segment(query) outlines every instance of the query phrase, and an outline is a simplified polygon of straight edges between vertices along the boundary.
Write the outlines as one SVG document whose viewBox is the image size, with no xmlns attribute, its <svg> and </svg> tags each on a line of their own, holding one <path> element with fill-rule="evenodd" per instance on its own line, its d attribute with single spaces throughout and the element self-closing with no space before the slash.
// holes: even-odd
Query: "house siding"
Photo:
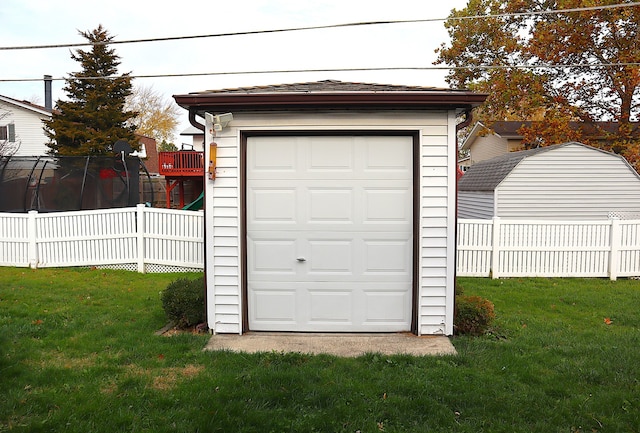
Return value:
<svg viewBox="0 0 640 433">
<path fill-rule="evenodd" d="M 507 140 L 499 136 L 492 134 L 476 138 L 470 149 L 471 163 L 472 164 L 499 156 L 509 151 L 508 143 Z"/>
<path fill-rule="evenodd" d="M 610 212 L 640 212 L 640 178 L 623 159 L 617 156 L 578 144 L 570 144 L 554 150 L 533 155 L 523 159 L 501 183 L 496 189 L 497 216 L 507 218 L 531 218 L 589 220 L 607 219 Z"/>
<path fill-rule="evenodd" d="M 458 218 L 471 219 L 489 219 L 493 217 L 494 213 L 494 196 L 493 192 L 460 191 L 458 194 Z"/>
<path fill-rule="evenodd" d="M 243 234 L 240 228 L 243 212 L 240 205 L 241 181 L 241 137 L 244 132 L 257 131 L 282 131 L 399 130 L 410 132 L 419 131 L 418 181 L 419 208 L 417 213 L 420 230 L 417 253 L 418 308 L 417 329 L 419 334 L 453 334 L 453 280 L 455 264 L 455 226 L 455 186 L 456 176 L 455 113 L 446 111 L 386 111 L 372 112 L 352 110 L 347 111 L 244 113 L 234 113 L 234 120 L 214 138 L 208 131 L 205 143 L 217 142 L 217 168 L 215 181 L 205 180 L 205 223 L 206 227 L 208 318 L 210 329 L 217 333 L 242 333 L 243 316 L 242 281 Z M 205 145 L 206 158 L 209 150 Z"/>
<path fill-rule="evenodd" d="M 14 156 L 40 156 L 45 154 L 49 149 L 46 145 L 48 139 L 44 133 L 42 121 L 51 117 L 13 104 L 0 101 L 0 115 L 5 115 L 0 121 L 0 125 L 6 125 L 12 123 L 15 125 L 16 140 L 20 142 L 20 144 Z"/>
</svg>

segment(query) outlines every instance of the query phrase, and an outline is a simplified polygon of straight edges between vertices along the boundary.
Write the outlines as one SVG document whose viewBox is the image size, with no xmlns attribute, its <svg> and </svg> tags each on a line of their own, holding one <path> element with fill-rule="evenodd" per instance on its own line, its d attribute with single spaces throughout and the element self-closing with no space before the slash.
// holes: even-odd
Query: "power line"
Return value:
<svg viewBox="0 0 640 433">
<path fill-rule="evenodd" d="M 453 20 L 467 20 L 478 19 L 544 15 L 569 13 L 631 7 L 640 6 L 640 1 L 630 3 L 554 10 L 527 12 L 509 13 L 440 18 L 401 20 L 392 20 L 359 22 L 336 24 L 261 30 L 236 32 L 218 33 L 213 34 L 167 37 L 124 40 L 92 43 L 88 42 L 23 46 L 10 46 L 0 47 L 0 51 L 63 48 L 71 48 L 96 45 L 108 45 L 155 42 L 198 39 L 237 36 L 303 31 L 379 25 L 402 24 L 434 22 Z"/>
<path fill-rule="evenodd" d="M 438 70 L 466 70 L 519 69 L 553 69 L 576 68 L 594 68 L 633 67 L 640 67 L 640 62 L 624 62 L 620 63 L 597 63 L 555 64 L 527 65 L 523 64 L 519 65 L 482 65 L 460 66 L 433 66 L 427 67 L 413 66 L 391 67 L 347 68 L 290 69 L 280 70 L 248 71 L 227 71 L 190 73 L 160 74 L 149 74 L 127 75 L 125 76 L 133 79 L 154 78 L 170 78 L 204 76 L 254 75 L 263 74 L 306 73 L 323 72 L 352 72 L 375 71 L 393 71 L 402 70 L 409 71 L 413 70 L 417 71 Z M 123 75 L 102 77 L 78 76 L 52 78 L 52 81 L 62 81 L 70 79 L 81 80 L 118 79 L 123 78 Z M 40 82 L 43 78 L 23 78 L 21 79 L 0 79 L 0 82 Z"/>
</svg>

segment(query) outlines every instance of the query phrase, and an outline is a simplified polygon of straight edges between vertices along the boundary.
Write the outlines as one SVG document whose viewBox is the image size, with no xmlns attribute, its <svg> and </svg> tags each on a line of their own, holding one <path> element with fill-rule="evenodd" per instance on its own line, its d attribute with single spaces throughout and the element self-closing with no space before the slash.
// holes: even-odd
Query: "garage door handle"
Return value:
<svg viewBox="0 0 640 433">
<path fill-rule="evenodd" d="M 306 262 L 306 258 L 302 257 L 298 257 L 297 260 L 299 262 Z"/>
</svg>

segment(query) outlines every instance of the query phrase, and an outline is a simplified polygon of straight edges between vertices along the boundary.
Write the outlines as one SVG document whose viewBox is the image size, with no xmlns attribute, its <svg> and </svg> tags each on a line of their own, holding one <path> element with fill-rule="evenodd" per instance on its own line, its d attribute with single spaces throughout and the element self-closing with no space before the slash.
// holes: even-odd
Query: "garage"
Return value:
<svg viewBox="0 0 640 433">
<path fill-rule="evenodd" d="M 487 95 L 461 90 L 327 80 L 321 81 L 212 90 L 173 96 L 178 104 L 189 111 L 190 123 L 204 132 L 206 169 L 204 183 L 206 312 L 208 329 L 213 333 L 299 332 L 304 333 L 372 333 L 409 332 L 419 335 L 452 335 L 455 277 L 456 181 L 457 157 L 456 134 L 462 121 L 470 121 L 470 110 L 483 102 Z"/>
<path fill-rule="evenodd" d="M 247 281 L 249 330 L 271 331 L 378 332 L 409 331 L 411 327 L 413 251 L 413 205 L 412 170 L 413 138 L 409 136 L 280 136 L 250 137 L 247 141 Z"/>
</svg>

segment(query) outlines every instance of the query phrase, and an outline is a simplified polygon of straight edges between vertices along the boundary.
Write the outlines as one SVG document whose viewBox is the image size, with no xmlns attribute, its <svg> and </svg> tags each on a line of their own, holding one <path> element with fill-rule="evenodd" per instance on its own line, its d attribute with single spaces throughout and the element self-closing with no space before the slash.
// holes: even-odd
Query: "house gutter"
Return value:
<svg viewBox="0 0 640 433">
<path fill-rule="evenodd" d="M 193 126 L 204 133 L 205 129 L 205 126 L 198 122 L 197 121 L 195 117 L 196 117 L 196 110 L 189 108 L 189 112 L 188 119 L 191 125 Z"/>
<path fill-rule="evenodd" d="M 464 110 L 465 119 L 460 123 L 456 125 L 456 135 L 455 139 L 456 145 L 456 167 L 455 210 L 454 239 L 458 239 L 458 204 L 459 200 L 458 197 L 459 193 L 458 186 L 459 181 L 458 174 L 458 153 L 459 149 L 458 136 L 458 132 L 462 129 L 470 125 L 473 119 L 471 107 Z M 454 266 L 453 272 L 454 288 L 454 320 L 455 318 L 456 287 L 457 285 L 457 266 Z M 454 243 L 454 252 L 453 250 L 454 257 L 457 257 L 457 240 Z M 454 331 L 452 330 L 452 335 Z"/>
<path fill-rule="evenodd" d="M 341 92 L 293 93 L 278 92 L 264 93 L 213 93 L 178 95 L 173 96 L 178 105 L 190 111 L 204 112 L 214 110 L 218 112 L 251 111 L 264 111 L 278 109 L 289 109 L 293 110 L 308 109 L 312 110 L 323 109 L 439 109 L 457 109 L 462 108 L 466 111 L 481 104 L 486 99 L 486 95 L 467 92 L 431 92 Z"/>
<path fill-rule="evenodd" d="M 472 109 L 471 108 L 467 108 L 464 110 L 465 120 L 460 123 L 456 125 L 456 132 L 457 132 L 466 127 L 470 125 L 473 119 L 472 113 Z"/>
</svg>

